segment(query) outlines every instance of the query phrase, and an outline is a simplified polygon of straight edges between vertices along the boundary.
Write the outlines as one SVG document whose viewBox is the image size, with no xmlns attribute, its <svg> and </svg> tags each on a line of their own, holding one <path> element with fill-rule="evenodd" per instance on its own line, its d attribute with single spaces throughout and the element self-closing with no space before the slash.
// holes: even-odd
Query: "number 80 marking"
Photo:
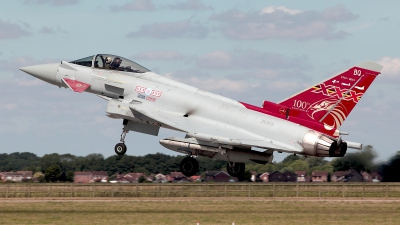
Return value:
<svg viewBox="0 0 400 225">
<path fill-rule="evenodd" d="M 361 76 L 361 70 L 354 69 L 354 75 L 357 76 Z"/>
</svg>

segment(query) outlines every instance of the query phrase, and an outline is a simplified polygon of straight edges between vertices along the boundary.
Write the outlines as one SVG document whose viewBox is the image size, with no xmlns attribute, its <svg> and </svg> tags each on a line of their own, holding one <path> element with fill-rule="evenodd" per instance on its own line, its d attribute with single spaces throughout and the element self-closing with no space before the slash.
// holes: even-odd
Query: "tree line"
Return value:
<svg viewBox="0 0 400 225">
<path fill-rule="evenodd" d="M 161 173 L 166 174 L 172 172 L 179 171 L 179 165 L 181 161 L 185 156 L 172 156 L 160 153 L 152 154 L 148 154 L 144 156 L 134 156 L 126 155 L 122 156 L 114 155 L 106 158 L 101 154 L 92 153 L 86 156 L 77 156 L 70 154 L 47 154 L 41 157 L 29 152 L 16 152 L 9 154 L 0 154 L 0 172 L 28 170 L 28 171 L 41 172 L 48 181 L 72 181 L 74 172 L 79 171 L 107 171 L 109 176 L 125 173 L 134 172 L 140 172 L 148 175 Z M 362 151 L 347 154 L 341 158 L 335 158 L 329 162 L 326 158 L 312 157 L 307 157 L 296 155 L 289 155 L 281 162 L 276 162 L 264 165 L 252 163 L 246 164 L 246 171 L 252 171 L 259 173 L 278 171 L 307 171 L 308 176 L 313 171 L 326 171 L 330 173 L 337 171 L 346 171 L 352 169 L 359 171 L 376 172 L 380 173 L 383 177 L 383 181 L 396 182 L 400 182 L 400 153 L 393 156 L 385 162 L 378 163 L 374 162 L 377 156 L 376 151 L 369 145 L 364 147 Z M 199 173 L 204 175 L 205 171 L 222 170 L 226 170 L 226 162 L 199 157 Z"/>
</svg>

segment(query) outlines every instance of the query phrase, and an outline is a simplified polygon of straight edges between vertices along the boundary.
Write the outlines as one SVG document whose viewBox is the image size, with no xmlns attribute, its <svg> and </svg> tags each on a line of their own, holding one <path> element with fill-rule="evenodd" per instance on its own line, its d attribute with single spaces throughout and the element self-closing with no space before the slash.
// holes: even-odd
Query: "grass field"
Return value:
<svg viewBox="0 0 400 225">
<path fill-rule="evenodd" d="M 0 199 L 0 224 L 139 224 L 191 224 L 195 225 L 198 220 L 200 224 L 231 224 L 235 221 L 235 225 L 248 224 L 274 224 L 278 225 L 295 224 L 305 225 L 310 224 L 350 224 L 354 225 L 377 224 L 383 225 L 388 224 L 400 224 L 400 199 L 370 199 L 366 200 L 333 198 L 324 199 L 288 198 L 209 198 L 174 198 L 108 199 L 69 199 Z"/>
</svg>

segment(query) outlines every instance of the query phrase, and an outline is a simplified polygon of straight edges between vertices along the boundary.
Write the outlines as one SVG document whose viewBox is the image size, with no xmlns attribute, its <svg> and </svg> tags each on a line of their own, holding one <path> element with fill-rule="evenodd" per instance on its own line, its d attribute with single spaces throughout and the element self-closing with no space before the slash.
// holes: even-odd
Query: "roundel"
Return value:
<svg viewBox="0 0 400 225">
<path fill-rule="evenodd" d="M 152 89 L 151 88 L 147 88 L 145 91 L 145 95 L 151 95 L 152 91 Z"/>
</svg>

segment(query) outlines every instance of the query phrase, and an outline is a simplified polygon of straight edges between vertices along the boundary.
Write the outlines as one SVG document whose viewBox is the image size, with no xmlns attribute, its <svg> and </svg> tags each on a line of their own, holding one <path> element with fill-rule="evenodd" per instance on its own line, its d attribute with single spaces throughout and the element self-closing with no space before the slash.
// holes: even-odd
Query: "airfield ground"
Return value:
<svg viewBox="0 0 400 225">
<path fill-rule="evenodd" d="M 400 224 L 400 199 L 355 199 L 329 198 L 325 199 L 307 198 L 151 198 L 103 199 L 99 198 L 91 199 L 74 198 L 56 199 L 44 198 L 18 199 L 8 199 L 2 198 L 0 202 L 0 224 L 186 224 L 196 224 L 198 220 L 200 224 L 231 224 L 235 221 L 235 225 L 250 224 L 274 224 L 278 225 L 295 224 L 305 225 L 310 224 L 350 224 L 354 225 L 377 224 L 383 225 L 388 224 Z"/>
</svg>

